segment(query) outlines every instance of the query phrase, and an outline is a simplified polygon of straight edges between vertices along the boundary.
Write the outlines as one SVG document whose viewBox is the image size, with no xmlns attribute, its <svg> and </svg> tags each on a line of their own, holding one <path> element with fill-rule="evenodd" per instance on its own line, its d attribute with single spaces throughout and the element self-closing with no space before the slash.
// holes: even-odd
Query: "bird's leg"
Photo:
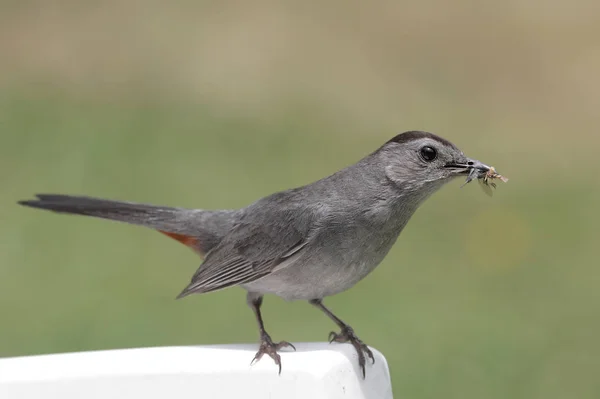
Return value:
<svg viewBox="0 0 600 399">
<path fill-rule="evenodd" d="M 329 337 L 330 343 L 335 341 L 341 343 L 350 342 L 357 351 L 359 364 L 363 374 L 363 379 L 366 376 L 365 367 L 366 360 L 365 355 L 366 354 L 374 364 L 375 360 L 373 354 L 366 344 L 361 341 L 355 333 L 353 329 L 330 311 L 323 303 L 321 299 L 314 299 L 308 302 L 321 310 L 341 328 L 340 333 L 330 332 Z"/>
<path fill-rule="evenodd" d="M 249 292 L 247 295 L 247 303 L 252 308 L 258 323 L 260 338 L 260 347 L 251 364 L 253 364 L 261 359 L 264 354 L 269 355 L 279 367 L 279 374 L 281 374 L 281 360 L 280 355 L 276 352 L 285 347 L 290 347 L 296 350 L 296 348 L 291 343 L 284 341 L 275 344 L 268 333 L 266 332 L 262 318 L 260 308 L 262 304 L 263 297 L 264 296 Z"/>
</svg>

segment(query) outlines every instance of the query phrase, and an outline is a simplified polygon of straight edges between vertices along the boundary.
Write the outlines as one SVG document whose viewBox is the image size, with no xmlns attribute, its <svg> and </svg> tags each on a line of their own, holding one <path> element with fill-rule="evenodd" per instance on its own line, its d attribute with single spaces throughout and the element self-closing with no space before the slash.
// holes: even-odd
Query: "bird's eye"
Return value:
<svg viewBox="0 0 600 399">
<path fill-rule="evenodd" d="M 432 147 L 430 146 L 425 146 L 421 148 L 420 152 L 421 156 L 425 161 L 430 162 L 431 162 L 436 159 L 437 155 L 437 151 Z"/>
</svg>

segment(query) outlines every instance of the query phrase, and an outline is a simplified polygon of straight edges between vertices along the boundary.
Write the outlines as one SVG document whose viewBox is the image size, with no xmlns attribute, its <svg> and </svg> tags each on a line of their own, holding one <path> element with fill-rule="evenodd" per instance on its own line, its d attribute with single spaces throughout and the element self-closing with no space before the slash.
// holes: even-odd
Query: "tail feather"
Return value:
<svg viewBox="0 0 600 399">
<path fill-rule="evenodd" d="M 58 213 L 82 215 L 123 222 L 152 228 L 192 248 L 201 255 L 218 243 L 223 236 L 232 226 L 235 220 L 235 211 L 211 211 L 160 206 L 138 203 L 103 199 L 84 196 L 77 196 L 50 194 L 36 194 L 37 199 L 18 201 L 20 205 L 33 208 L 42 209 Z"/>
<path fill-rule="evenodd" d="M 130 223 L 168 231 L 174 227 L 173 222 L 179 217 L 188 212 L 193 212 L 193 210 L 158 206 L 129 202 L 109 200 L 90 197 L 47 194 L 37 194 L 37 200 L 27 200 L 17 202 L 21 205 L 61 213 L 83 215 Z"/>
</svg>

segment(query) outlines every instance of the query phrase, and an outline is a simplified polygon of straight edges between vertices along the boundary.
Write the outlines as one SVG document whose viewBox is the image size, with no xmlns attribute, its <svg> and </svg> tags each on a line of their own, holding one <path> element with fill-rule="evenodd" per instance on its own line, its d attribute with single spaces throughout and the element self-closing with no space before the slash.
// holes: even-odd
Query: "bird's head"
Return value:
<svg viewBox="0 0 600 399">
<path fill-rule="evenodd" d="M 431 133 L 420 131 L 409 131 L 396 136 L 383 145 L 375 154 L 378 158 L 379 163 L 385 168 L 385 175 L 391 182 L 403 191 L 427 196 L 455 177 L 466 177 L 475 169 L 482 174 L 489 171 L 490 167 L 474 159 L 467 157 L 457 146 L 445 139 Z"/>
</svg>

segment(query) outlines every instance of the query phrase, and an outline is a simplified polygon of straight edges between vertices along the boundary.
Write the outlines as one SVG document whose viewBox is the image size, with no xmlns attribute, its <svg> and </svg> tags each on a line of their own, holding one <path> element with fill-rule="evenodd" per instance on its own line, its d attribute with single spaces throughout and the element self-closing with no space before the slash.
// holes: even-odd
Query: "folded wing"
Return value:
<svg viewBox="0 0 600 399">
<path fill-rule="evenodd" d="M 204 262 L 193 276 L 191 282 L 178 297 L 179 298 L 195 293 L 204 293 L 254 281 L 272 272 L 276 266 L 303 250 L 309 240 L 310 228 L 310 223 L 300 223 L 281 215 L 270 215 L 265 222 L 243 221 L 237 224 L 216 247 L 207 254 Z"/>
</svg>

